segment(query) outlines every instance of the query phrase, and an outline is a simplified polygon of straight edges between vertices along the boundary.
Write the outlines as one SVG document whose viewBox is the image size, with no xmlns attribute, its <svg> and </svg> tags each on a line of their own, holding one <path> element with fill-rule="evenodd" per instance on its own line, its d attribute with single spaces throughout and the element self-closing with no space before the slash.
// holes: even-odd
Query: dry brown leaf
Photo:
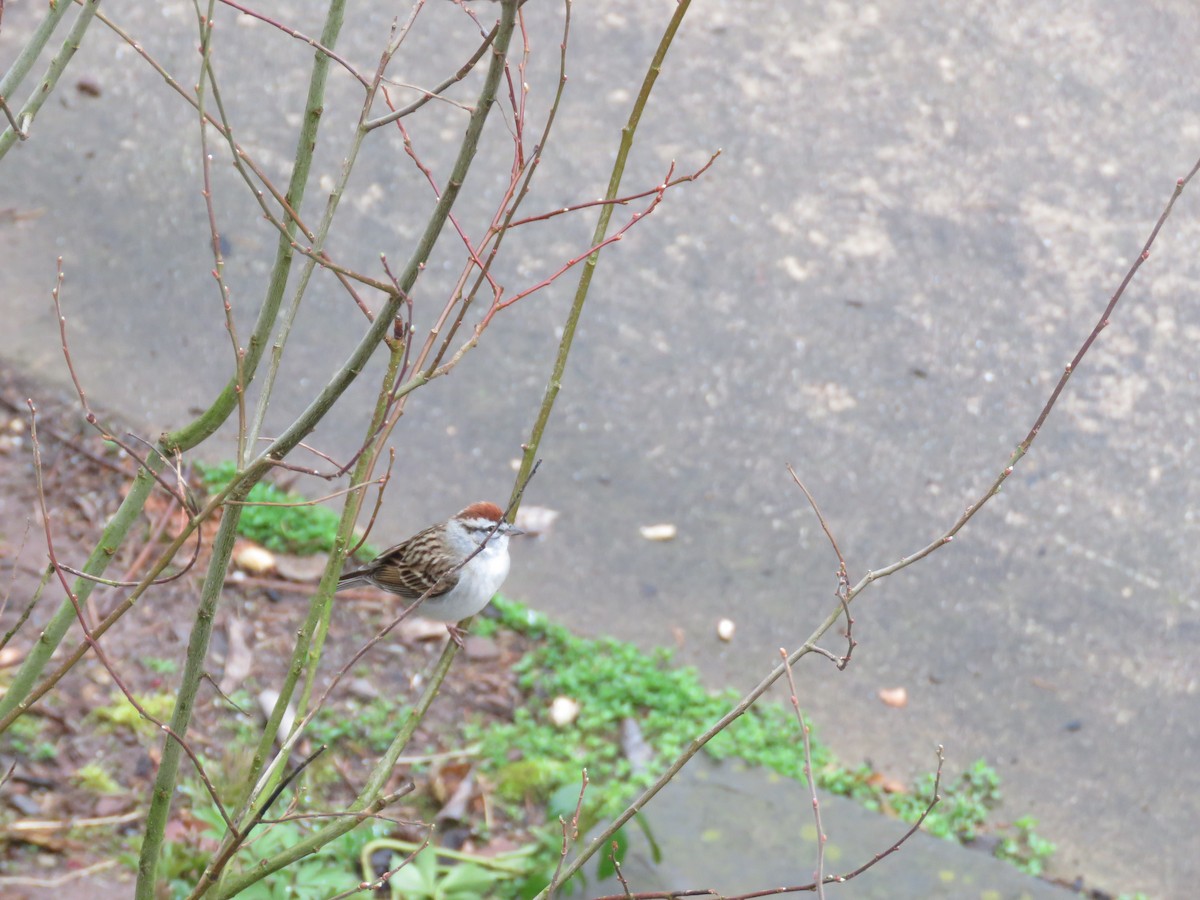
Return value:
<svg viewBox="0 0 1200 900">
<path fill-rule="evenodd" d="M 879 689 L 878 696 L 884 704 L 894 708 L 902 708 L 906 706 L 908 702 L 907 690 L 903 687 Z"/>
<path fill-rule="evenodd" d="M 560 514 L 557 510 L 541 506 L 523 506 L 518 510 L 515 520 L 515 525 L 527 534 L 538 537 L 544 537 L 548 535 Z"/>
<path fill-rule="evenodd" d="M 240 540 L 235 545 L 233 556 L 233 561 L 238 568 L 253 575 L 264 575 L 272 571 L 275 567 L 275 556 L 267 549 L 250 541 Z"/>
<path fill-rule="evenodd" d="M 400 622 L 396 629 L 398 636 L 402 641 L 411 642 L 423 642 L 443 639 L 449 637 L 445 624 L 418 616 L 408 618 Z"/>
<path fill-rule="evenodd" d="M 247 638 L 250 630 L 249 625 L 236 617 L 230 616 L 226 622 L 226 629 L 228 645 L 224 670 L 219 686 L 222 693 L 229 695 L 241 686 L 252 670 L 253 655 L 248 645 Z"/>
<path fill-rule="evenodd" d="M 866 779 L 869 786 L 876 787 L 889 794 L 906 794 L 908 791 L 906 785 L 902 782 L 894 778 L 889 777 L 879 772 L 874 772 Z"/>
<path fill-rule="evenodd" d="M 319 581 L 326 567 L 327 559 L 322 555 L 311 555 L 303 556 L 287 554 L 277 554 L 275 558 L 275 568 L 280 577 L 291 581 L 303 583 L 315 583 Z"/>
</svg>

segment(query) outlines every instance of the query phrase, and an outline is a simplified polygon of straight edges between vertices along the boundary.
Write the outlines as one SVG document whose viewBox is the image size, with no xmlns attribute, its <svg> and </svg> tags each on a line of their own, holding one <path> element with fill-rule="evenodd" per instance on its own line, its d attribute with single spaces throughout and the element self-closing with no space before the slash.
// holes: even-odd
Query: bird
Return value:
<svg viewBox="0 0 1200 900">
<path fill-rule="evenodd" d="M 385 551 L 362 568 L 342 573 L 335 591 L 361 586 L 373 586 L 412 602 L 424 596 L 420 609 L 423 616 L 447 623 L 447 630 L 457 645 L 463 646 L 463 632 L 456 623 L 483 610 L 503 583 L 510 569 L 509 538 L 525 533 L 503 519 L 503 509 L 491 502 L 475 502 L 446 521 L 429 527 Z"/>
</svg>

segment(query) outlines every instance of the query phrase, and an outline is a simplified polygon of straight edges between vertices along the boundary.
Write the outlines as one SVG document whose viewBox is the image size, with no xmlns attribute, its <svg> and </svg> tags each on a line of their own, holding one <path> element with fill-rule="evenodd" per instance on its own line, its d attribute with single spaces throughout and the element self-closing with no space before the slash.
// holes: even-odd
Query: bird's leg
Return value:
<svg viewBox="0 0 1200 900">
<path fill-rule="evenodd" d="M 466 632 L 455 623 L 451 623 L 446 626 L 450 637 L 458 646 L 461 649 L 465 649 L 464 639 Z"/>
</svg>

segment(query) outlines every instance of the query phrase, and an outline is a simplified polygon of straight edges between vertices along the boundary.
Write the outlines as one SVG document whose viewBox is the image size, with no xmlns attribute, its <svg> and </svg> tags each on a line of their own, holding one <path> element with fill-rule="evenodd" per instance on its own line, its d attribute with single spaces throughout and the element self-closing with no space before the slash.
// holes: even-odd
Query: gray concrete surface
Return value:
<svg viewBox="0 0 1200 900">
<path fill-rule="evenodd" d="M 715 763 L 701 756 L 658 796 L 644 817 L 662 856 L 658 863 L 643 830 L 630 827 L 629 847 L 622 871 L 631 890 L 642 892 L 688 887 L 714 889 L 729 895 L 812 882 L 816 865 L 816 828 L 811 815 L 811 800 L 805 787 L 743 767 L 735 762 Z M 1062 900 L 1077 895 L 1068 889 L 1031 878 L 1006 863 L 982 853 L 964 850 L 960 845 L 918 831 L 896 853 L 850 881 L 826 887 L 826 896 L 843 900 L 893 900 L 900 897 L 933 900 Z M 827 836 L 824 873 L 846 875 L 897 842 L 909 828 L 901 822 L 869 812 L 846 798 L 821 795 L 822 823 Z M 585 896 L 622 896 L 620 881 L 614 877 L 590 887 Z"/>
<path fill-rule="evenodd" d="M 552 537 L 519 548 L 507 591 L 579 629 L 680 647 L 714 685 L 750 686 L 830 608 L 835 564 L 819 528 L 783 467 L 792 462 L 820 501 L 856 576 L 897 559 L 940 533 L 1005 463 L 1154 222 L 1173 185 L 1199 154 L 1200 13 L 1192 3 L 931 3 L 696 2 L 658 83 L 626 181 L 631 191 L 657 182 L 673 158 L 686 170 L 720 147 L 724 155 L 704 181 L 679 191 L 603 259 L 529 501 L 562 511 Z M 1109 889 L 1186 898 L 1200 877 L 1200 858 L 1186 849 L 1200 822 L 1200 693 L 1196 454 L 1200 199 L 1185 193 L 1149 261 L 1004 493 L 947 550 L 877 586 L 856 605 L 858 652 L 845 674 L 815 660 L 801 670 L 803 703 L 842 757 L 902 778 L 927 769 L 934 745 L 945 743 L 950 773 L 984 756 L 1004 775 L 1008 814 L 1033 814 L 1059 847 L 1054 872 Z M 66 304 L 79 371 L 95 399 L 136 416 L 152 435 L 208 401 L 229 372 L 230 350 L 212 283 L 193 116 L 127 48 L 97 28 L 72 69 L 103 87 L 96 99 L 67 88 L 48 103 L 31 139 L 4 160 L 0 207 L 40 213 L 0 224 L 0 352 L 44 377 L 64 378 L 48 295 L 59 253 L 67 266 Z M 457 373 L 421 391 L 396 435 L 401 464 L 381 529 L 401 536 L 480 497 L 502 498 L 545 381 L 572 279 L 507 314 Z M 619 130 L 671 2 L 577 4 L 567 98 L 529 209 L 551 208 L 602 193 Z M 283 183 L 310 60 L 302 45 L 222 16 L 217 61 L 241 139 Z M 400 261 L 431 200 L 393 133 L 368 142 L 332 251 L 371 272 L 380 250 Z M 321 278 L 301 317 L 271 424 L 284 424 L 347 351 L 362 327 L 331 280 Z M 216 181 L 238 322 L 249 322 L 275 240 L 224 166 Z M 188 85 L 195 79 L 194 25 L 187 5 L 110 2 L 104 6 Z M 431 2 L 395 71 L 398 79 L 429 84 L 465 57 L 474 35 L 455 6 Z M 511 288 L 532 284 L 586 245 L 590 218 L 525 229 L 498 275 Z M 555 69 L 559 7 L 537 0 L 529 5 L 532 103 L 547 98 Z M 460 210 L 463 222 L 481 222 L 508 163 L 506 135 L 497 119 Z M 334 177 L 357 106 L 352 80 L 334 75 L 318 172 Z M 373 371 L 313 440 L 334 453 L 352 449 L 368 414 Z M 394 9 L 374 5 L 348 26 L 340 46 L 356 64 L 371 67 Z M 442 104 L 412 126 L 426 160 L 439 165 L 461 133 L 462 114 Z M 427 325 L 463 256 L 446 236 L 418 291 L 418 327 Z M 0 59 L 8 60 L 40 6 L 8 3 Z M 673 521 L 680 538 L 665 545 L 641 540 L 638 525 Z M 319 6 L 293 3 L 288 22 L 316 35 Z M 884 708 L 876 691 L 906 686 L 908 707 Z M 722 615 L 738 623 L 731 645 L 713 636 Z"/>
</svg>

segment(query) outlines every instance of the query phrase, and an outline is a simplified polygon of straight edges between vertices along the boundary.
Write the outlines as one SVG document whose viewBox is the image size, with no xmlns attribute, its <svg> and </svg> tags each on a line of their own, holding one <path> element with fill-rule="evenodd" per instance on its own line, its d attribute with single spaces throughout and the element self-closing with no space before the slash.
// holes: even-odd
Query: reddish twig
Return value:
<svg viewBox="0 0 1200 900">
<path fill-rule="evenodd" d="M 379 488 L 373 509 L 360 539 L 347 552 L 347 558 L 353 557 L 366 542 L 375 524 L 382 505 L 385 489 L 390 480 L 395 460 L 395 448 L 389 448 L 389 459 L 387 469 L 384 474 L 377 481 Z"/>
<path fill-rule="evenodd" d="M 27 518 L 17 550 L 12 554 L 12 564 L 6 589 L 3 598 L 0 602 L 0 617 L 1 619 L 8 606 L 16 580 L 19 560 L 29 536 L 31 523 Z M 0 643 L 0 650 L 8 640 L 7 639 Z"/>
<path fill-rule="evenodd" d="M 818 794 L 812 767 L 812 758 L 809 726 L 805 721 L 799 704 L 798 695 L 791 666 L 786 649 L 780 648 L 779 652 L 784 664 L 790 693 L 790 701 L 796 716 L 801 734 L 804 754 L 804 773 L 808 782 L 817 836 L 817 863 L 814 876 L 818 897 L 824 900 L 824 857 L 827 838 L 822 824 Z"/>
<path fill-rule="evenodd" d="M 481 323 L 485 326 L 496 312 L 507 308 L 552 283 L 564 273 L 610 244 L 619 242 L 630 229 L 655 210 L 661 203 L 670 184 L 670 177 L 674 170 L 674 162 L 669 167 L 666 179 L 652 193 L 652 200 L 643 211 L 633 213 L 629 220 L 616 231 L 588 249 L 578 256 L 569 260 L 547 278 L 535 285 L 515 294 L 506 300 L 496 302 Z"/>
<path fill-rule="evenodd" d="M 497 33 L 494 27 L 473 55 L 457 72 L 433 88 L 426 90 L 389 81 L 399 87 L 408 87 L 422 92 L 422 97 L 406 106 L 398 109 L 392 107 L 389 99 L 390 112 L 365 123 L 363 127 L 368 131 L 398 120 L 415 112 L 433 99 L 438 99 L 456 106 L 463 106 L 440 95 L 447 89 L 464 78 L 486 53 Z"/>
<path fill-rule="evenodd" d="M 814 647 L 814 650 L 828 656 L 840 670 L 844 670 L 849 662 L 856 644 L 852 634 L 854 621 L 850 613 L 847 598 L 850 585 L 846 561 L 815 499 L 799 478 L 792 466 L 788 464 L 786 468 L 796 484 L 807 498 L 815 514 L 839 561 L 837 576 L 838 586 L 835 594 L 840 600 L 847 624 L 845 636 L 848 642 L 847 651 L 843 657 L 837 659 L 820 648 Z"/>
<path fill-rule="evenodd" d="M 117 474 L 124 476 L 129 474 L 127 468 L 87 449 L 84 445 L 51 426 L 43 423 L 42 432 L 58 443 L 83 456 L 93 463 Z M 0 396 L 0 404 L 16 414 L 24 415 L 24 406 L 15 402 L 5 396 Z"/>
<path fill-rule="evenodd" d="M 615 874 L 624 891 L 624 897 L 628 898 L 633 896 L 628 883 L 623 873 L 617 851 L 619 846 L 617 841 L 614 840 L 610 847 L 610 859 L 613 865 Z"/>
<path fill-rule="evenodd" d="M 442 339 L 441 345 L 427 371 L 437 371 L 476 296 L 482 287 L 487 273 L 497 257 L 517 212 L 529 194 L 534 176 L 541 161 L 543 148 L 547 146 L 563 97 L 567 81 L 567 51 L 571 28 L 571 0 L 564 0 L 564 15 L 562 36 L 559 47 L 559 73 L 555 93 L 550 105 L 540 138 L 526 164 L 523 141 L 524 105 L 519 120 L 520 126 L 514 134 L 514 155 L 509 184 L 497 207 L 496 212 L 480 243 L 480 249 L 490 246 L 487 255 L 487 268 L 480 270 L 469 290 L 464 295 L 463 290 L 471 271 L 470 265 L 465 266 L 454 289 L 454 298 L 463 297 L 456 319 Z M 500 296 L 493 291 L 493 304 Z M 524 24 L 522 18 L 522 32 L 524 36 Z"/>
<path fill-rule="evenodd" d="M 424 841 L 411 853 L 404 857 L 398 865 L 378 876 L 373 881 L 364 881 L 355 887 L 331 897 L 330 900 L 342 900 L 360 893 L 369 891 L 374 892 L 386 887 L 391 878 L 410 863 L 420 853 L 426 851 L 430 844 L 432 837 L 433 826 L 429 826 Z"/>
<path fill-rule="evenodd" d="M 0 94 L 0 109 L 4 114 L 11 127 L 20 140 L 25 141 L 28 137 L 27 131 L 21 128 L 8 105 L 4 96 Z M 0 16 L 2 16 L 3 7 L 0 3 Z"/>
<path fill-rule="evenodd" d="M 189 744 L 166 723 L 151 715 L 137 699 L 116 670 L 93 634 L 78 598 L 64 574 L 65 568 L 59 564 L 56 557 L 53 533 L 43 485 L 40 445 L 37 434 L 36 406 L 29 400 L 31 445 L 33 451 L 35 482 L 49 561 L 63 589 L 73 606 L 84 637 L 85 644 L 93 651 L 115 685 L 143 719 L 150 722 L 177 742 L 192 762 L 198 775 L 223 819 L 230 828 L 234 827 L 201 761 Z"/>
<path fill-rule="evenodd" d="M 663 186 L 657 187 L 609 200 L 599 199 L 570 205 L 509 223 L 508 228 L 514 228 L 535 222 L 542 222 L 565 214 L 595 207 L 610 206 L 624 206 L 633 201 L 657 194 Z M 723 151 L 719 150 L 712 154 L 707 162 L 692 173 L 678 177 L 668 182 L 665 187 L 669 189 L 685 183 L 697 180 L 713 165 Z"/>
<path fill-rule="evenodd" d="M 410 136 L 403 123 L 397 122 L 397 126 L 401 133 L 405 152 L 426 179 L 434 194 L 435 199 L 440 199 L 442 191 L 432 171 L 421 159 L 416 153 Z M 471 262 L 483 272 L 488 273 L 487 278 L 494 291 L 502 290 L 491 278 L 489 269 L 478 257 L 472 243 L 455 216 L 451 214 L 448 219 L 466 249 Z"/>
<path fill-rule="evenodd" d="M 41 598 L 46 587 L 53 575 L 53 568 L 48 565 L 42 573 L 38 586 L 33 595 L 12 626 L 0 639 L 0 649 L 5 648 L 12 638 L 23 626 L 30 616 L 33 610 Z M 14 557 L 14 567 L 17 561 Z"/>
<path fill-rule="evenodd" d="M 482 43 L 472 55 L 455 73 L 433 88 L 424 92 L 422 97 L 405 107 L 398 109 L 392 108 L 390 112 L 375 119 L 365 122 L 363 126 L 368 131 L 398 120 L 415 112 L 433 99 L 444 99 L 439 96 L 451 86 L 465 78 L 484 56 L 494 41 L 499 28 L 498 24 L 485 34 Z"/>
<path fill-rule="evenodd" d="M 919 818 L 901 837 L 885 850 L 873 856 L 871 860 L 845 874 L 824 876 L 821 880 L 799 885 L 768 888 L 735 895 L 722 894 L 712 889 L 692 889 L 673 891 L 656 891 L 631 894 L 627 891 L 619 895 L 609 895 L 593 898 L 593 900 L 675 900 L 692 897 L 713 897 L 722 900 L 753 900 L 764 897 L 803 892 L 820 892 L 824 884 L 840 884 L 851 880 L 862 874 L 887 857 L 898 851 L 920 828 L 927 816 L 940 801 L 940 782 L 944 760 L 943 746 L 939 745 L 937 750 L 938 764 L 935 777 L 933 797 Z"/>
<path fill-rule="evenodd" d="M 248 16 L 261 21 L 310 46 L 339 64 L 353 77 L 365 87 L 369 86 L 368 80 L 357 71 L 351 64 L 338 54 L 318 41 L 267 16 L 231 0 L 218 0 L 222 3 Z"/>
<path fill-rule="evenodd" d="M 552 900 L 556 894 L 559 887 L 559 879 L 571 842 L 578 839 L 579 832 L 578 828 L 584 799 L 589 782 L 588 774 L 586 767 L 581 770 L 581 786 L 575 810 L 572 817 L 569 830 L 567 822 L 560 815 L 559 820 L 562 832 L 562 838 L 560 856 L 552 879 L 547 889 Z"/>
<path fill-rule="evenodd" d="M 115 444 L 123 450 L 163 486 L 168 492 L 176 496 L 186 508 L 191 508 L 185 496 L 175 494 L 175 486 L 168 482 L 143 459 L 137 455 L 129 445 L 119 439 L 102 425 L 88 403 L 85 391 L 75 369 L 69 346 L 66 321 L 61 308 L 61 290 L 65 280 L 61 255 L 57 260 L 56 281 L 51 293 L 54 307 L 59 326 L 60 342 L 66 366 L 85 415 L 85 420 L 99 432 L 102 439 Z M 155 453 L 160 452 L 137 436 L 130 434 L 133 438 L 147 444 Z"/>
</svg>

